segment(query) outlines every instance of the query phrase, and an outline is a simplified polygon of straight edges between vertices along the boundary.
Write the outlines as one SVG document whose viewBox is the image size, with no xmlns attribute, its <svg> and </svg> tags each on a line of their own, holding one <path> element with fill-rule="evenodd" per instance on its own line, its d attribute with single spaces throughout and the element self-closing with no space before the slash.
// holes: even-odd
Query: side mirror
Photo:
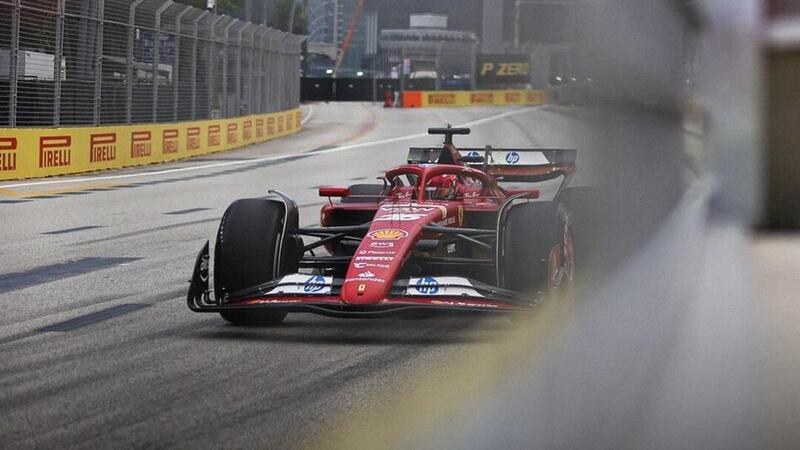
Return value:
<svg viewBox="0 0 800 450">
<path fill-rule="evenodd" d="M 319 196 L 324 197 L 345 197 L 350 196 L 351 192 L 349 187 L 327 186 L 320 186 L 319 189 Z"/>
</svg>

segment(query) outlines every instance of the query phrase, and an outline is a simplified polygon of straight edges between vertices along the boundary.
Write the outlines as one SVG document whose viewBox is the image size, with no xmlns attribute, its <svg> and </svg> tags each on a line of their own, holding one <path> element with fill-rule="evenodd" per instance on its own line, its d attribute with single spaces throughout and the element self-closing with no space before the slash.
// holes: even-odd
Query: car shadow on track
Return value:
<svg viewBox="0 0 800 450">
<path fill-rule="evenodd" d="M 219 325 L 190 332 L 187 337 L 208 340 L 230 340 L 297 343 L 302 344 L 329 345 L 444 345 L 500 341 L 507 338 L 513 328 L 508 319 L 497 317 L 466 317 L 462 318 L 450 317 L 436 317 L 413 320 L 398 318 L 356 320 L 352 319 L 332 319 L 298 314 L 294 318 L 292 314 L 282 325 L 263 327 L 236 327 L 228 324 L 220 319 Z"/>
</svg>

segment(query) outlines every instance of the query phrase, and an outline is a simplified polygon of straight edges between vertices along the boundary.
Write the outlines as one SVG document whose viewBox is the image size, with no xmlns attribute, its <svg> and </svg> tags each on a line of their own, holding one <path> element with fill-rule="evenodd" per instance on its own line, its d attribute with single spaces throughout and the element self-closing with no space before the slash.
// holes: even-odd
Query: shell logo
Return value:
<svg viewBox="0 0 800 450">
<path fill-rule="evenodd" d="M 381 229 L 370 232 L 368 235 L 371 239 L 381 241 L 394 241 L 408 236 L 408 233 L 406 231 L 398 229 Z"/>
</svg>

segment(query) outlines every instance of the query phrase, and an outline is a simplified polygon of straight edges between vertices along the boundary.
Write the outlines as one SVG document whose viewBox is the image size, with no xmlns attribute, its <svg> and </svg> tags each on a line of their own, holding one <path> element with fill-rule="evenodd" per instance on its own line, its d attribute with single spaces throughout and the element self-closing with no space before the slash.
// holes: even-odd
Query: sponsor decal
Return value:
<svg viewBox="0 0 800 450">
<path fill-rule="evenodd" d="M 16 170 L 16 152 L 18 143 L 16 137 L 0 137 L 0 172 Z"/>
<path fill-rule="evenodd" d="M 492 308 L 497 308 L 500 306 L 493 304 L 474 302 L 455 301 L 447 300 L 433 300 L 429 303 L 438 305 L 455 306 L 467 306 L 471 307 Z"/>
<path fill-rule="evenodd" d="M 238 124 L 236 123 L 231 123 L 227 125 L 227 143 L 230 144 L 236 143 L 238 138 Z"/>
<path fill-rule="evenodd" d="M 67 135 L 61 136 L 41 136 L 39 139 L 39 168 L 69 166 L 71 163 L 71 136 Z"/>
<path fill-rule="evenodd" d="M 417 214 L 426 213 L 439 209 L 442 213 L 443 218 L 447 215 L 447 208 L 443 205 L 422 205 L 415 203 L 411 203 L 412 204 L 394 205 L 390 204 L 381 206 L 379 210 L 387 212 L 406 214 Z"/>
<path fill-rule="evenodd" d="M 384 205 L 379 209 L 384 212 L 388 212 L 388 214 L 375 215 L 374 221 L 415 221 L 426 217 L 428 213 L 438 209 L 441 212 L 443 220 L 447 215 L 447 208 L 443 205 L 422 206 L 417 204 L 412 204 L 408 205 Z"/>
<path fill-rule="evenodd" d="M 442 276 L 444 277 L 436 277 L 410 278 L 406 291 L 406 295 L 418 295 L 448 297 L 459 297 L 463 296 L 472 297 L 485 297 L 476 291 L 468 279 L 459 277 Z"/>
<path fill-rule="evenodd" d="M 307 294 L 311 293 L 318 294 L 330 294 L 331 288 L 332 278 L 321 275 L 293 274 L 283 277 L 275 287 L 264 295 L 302 294 Z"/>
<path fill-rule="evenodd" d="M 355 264 L 354 262 L 354 267 L 358 269 L 369 268 L 379 268 L 386 269 L 390 268 L 390 265 L 386 264 L 376 263 L 362 263 L 356 262 Z"/>
<path fill-rule="evenodd" d="M 284 117 L 283 115 L 279 115 L 277 118 L 277 131 L 278 133 L 282 133 L 284 130 Z"/>
<path fill-rule="evenodd" d="M 267 120 L 267 135 L 270 136 L 274 134 L 275 134 L 275 118 L 273 117 L 268 117 Z"/>
<path fill-rule="evenodd" d="M 208 130 L 208 146 L 216 146 L 220 145 L 221 141 L 220 133 L 221 129 L 220 125 L 209 125 Z"/>
<path fill-rule="evenodd" d="M 436 225 L 443 226 L 447 226 L 456 224 L 457 219 L 454 215 L 443 220 L 436 222 Z"/>
<path fill-rule="evenodd" d="M 526 99 L 527 103 L 534 103 L 543 102 L 544 100 L 543 96 L 541 91 L 528 91 L 526 94 Z"/>
<path fill-rule="evenodd" d="M 90 135 L 90 163 L 113 161 L 116 159 L 116 133 L 98 133 Z"/>
<path fill-rule="evenodd" d="M 426 214 L 402 214 L 393 213 L 389 214 L 385 214 L 376 216 L 372 221 L 415 221 L 426 217 Z"/>
<path fill-rule="evenodd" d="M 377 277 L 374 273 L 369 270 L 366 270 L 356 275 L 358 276 L 351 278 L 346 278 L 343 283 L 362 282 L 375 282 L 382 283 L 386 280 Z"/>
<path fill-rule="evenodd" d="M 506 155 L 505 159 L 508 164 L 516 164 L 520 161 L 520 157 L 519 153 L 512 151 Z"/>
<path fill-rule="evenodd" d="M 454 243 L 450 243 L 446 245 L 445 250 L 446 248 L 446 253 L 451 254 L 455 253 L 456 251 L 456 244 Z"/>
<path fill-rule="evenodd" d="M 381 229 L 375 230 L 366 235 L 373 240 L 378 241 L 396 241 L 403 238 L 408 237 L 408 233 L 406 231 L 398 229 Z"/>
<path fill-rule="evenodd" d="M 243 122 L 243 140 L 246 141 L 251 139 L 252 137 L 252 120 L 247 120 Z"/>
<path fill-rule="evenodd" d="M 431 277 L 424 277 L 418 279 L 414 287 L 417 292 L 424 295 L 433 295 L 439 292 L 440 287 L 439 283 L 435 278 Z"/>
<path fill-rule="evenodd" d="M 187 135 L 186 146 L 188 151 L 197 150 L 200 148 L 200 127 L 189 127 L 187 130 Z"/>
<path fill-rule="evenodd" d="M 469 151 L 466 156 L 470 158 L 480 157 L 480 153 L 476 151 Z"/>
<path fill-rule="evenodd" d="M 369 244 L 370 247 L 375 248 L 393 248 L 394 246 L 394 242 L 382 241 L 374 241 Z"/>
<path fill-rule="evenodd" d="M 162 133 L 162 153 L 167 154 L 173 153 L 177 153 L 179 148 L 179 133 L 178 129 L 165 129 Z"/>
<path fill-rule="evenodd" d="M 476 104 L 489 104 L 493 103 L 493 93 L 490 92 L 486 93 L 472 93 L 470 96 L 470 102 Z"/>
<path fill-rule="evenodd" d="M 131 133 L 131 158 L 139 158 L 151 156 L 152 152 L 151 131 L 136 131 Z"/>
<path fill-rule="evenodd" d="M 309 293 L 313 293 L 321 291 L 326 286 L 326 282 L 325 278 L 321 275 L 316 275 L 308 278 L 305 282 L 303 288 L 304 292 Z"/>
<path fill-rule="evenodd" d="M 360 252 L 359 250 L 359 255 L 394 255 L 396 254 L 394 250 L 377 250 L 379 251 L 371 250 L 361 250 Z"/>
<path fill-rule="evenodd" d="M 253 303 L 258 304 L 263 304 L 284 303 L 299 303 L 303 302 L 303 300 L 295 299 L 260 299 Z"/>
<path fill-rule="evenodd" d="M 483 86 L 512 83 L 525 83 L 529 82 L 530 65 L 530 59 L 529 55 L 523 54 L 479 54 L 476 59 L 476 81 L 478 85 Z"/>
<path fill-rule="evenodd" d="M 395 258 L 391 256 L 356 256 L 355 259 L 357 261 L 391 261 Z"/>
<path fill-rule="evenodd" d="M 505 95 L 505 99 L 506 103 L 520 103 L 522 99 L 521 93 L 519 92 L 506 92 Z"/>
<path fill-rule="evenodd" d="M 255 126 L 256 130 L 256 138 L 260 138 L 264 137 L 264 120 L 259 118 L 260 119 L 256 119 L 255 123 L 257 124 Z"/>
<path fill-rule="evenodd" d="M 362 284 L 364 283 L 358 285 L 357 290 L 358 293 L 361 294 L 366 291 L 366 284 Z"/>
<path fill-rule="evenodd" d="M 362 282 L 374 282 L 383 283 L 385 280 L 381 278 L 377 278 L 373 276 L 371 277 L 363 277 L 359 276 L 355 278 L 346 278 L 343 283 Z"/>
<path fill-rule="evenodd" d="M 456 93 L 432 93 L 428 95 L 428 104 L 435 105 L 452 105 L 456 104 Z"/>
</svg>

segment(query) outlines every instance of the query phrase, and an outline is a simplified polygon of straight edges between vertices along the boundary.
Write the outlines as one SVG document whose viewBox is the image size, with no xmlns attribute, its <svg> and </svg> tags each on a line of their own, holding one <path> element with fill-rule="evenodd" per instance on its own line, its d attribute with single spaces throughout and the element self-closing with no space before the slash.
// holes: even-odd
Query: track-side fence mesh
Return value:
<svg viewBox="0 0 800 450">
<path fill-rule="evenodd" d="M 166 122 L 230 117 L 295 108 L 299 103 L 300 50 L 303 37 L 282 32 L 228 16 L 221 16 L 168 0 L 0 0 L 0 127 L 34 127 Z"/>
</svg>

